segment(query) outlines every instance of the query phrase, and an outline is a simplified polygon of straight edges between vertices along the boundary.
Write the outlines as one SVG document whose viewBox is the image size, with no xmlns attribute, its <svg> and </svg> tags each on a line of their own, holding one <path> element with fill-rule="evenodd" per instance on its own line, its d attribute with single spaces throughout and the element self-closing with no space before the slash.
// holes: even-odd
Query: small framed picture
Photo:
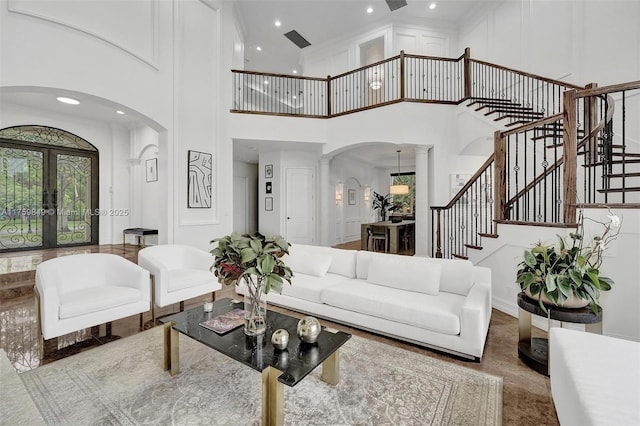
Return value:
<svg viewBox="0 0 640 426">
<path fill-rule="evenodd" d="M 269 181 L 265 183 L 267 184 L 266 185 L 265 190 L 267 194 L 271 194 L 272 192 L 272 183 L 273 182 Z"/>
<path fill-rule="evenodd" d="M 146 162 L 146 182 L 153 182 L 158 180 L 157 167 L 157 158 L 153 158 L 151 159 L 147 159 Z"/>
<path fill-rule="evenodd" d="M 273 198 L 271 197 L 266 197 L 265 200 L 265 211 L 273 211 Z"/>
<path fill-rule="evenodd" d="M 356 190 L 354 189 L 348 189 L 348 204 L 351 205 L 355 205 L 356 203 Z"/>
<path fill-rule="evenodd" d="M 267 164 L 269 165 L 265 165 L 265 178 L 269 179 L 272 178 L 273 178 L 273 165 L 271 164 Z"/>
</svg>

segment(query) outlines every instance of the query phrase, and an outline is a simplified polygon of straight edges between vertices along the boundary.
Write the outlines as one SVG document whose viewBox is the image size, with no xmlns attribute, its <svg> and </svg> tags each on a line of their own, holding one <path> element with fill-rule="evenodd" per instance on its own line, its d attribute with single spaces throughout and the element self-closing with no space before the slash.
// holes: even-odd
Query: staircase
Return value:
<svg viewBox="0 0 640 426">
<path fill-rule="evenodd" d="M 495 152 L 446 207 L 432 207 L 433 238 L 434 244 L 432 256 L 468 259 L 469 250 L 483 250 L 482 240 L 486 238 L 498 238 L 498 224 L 540 225 L 563 228 L 575 227 L 576 207 L 602 206 L 640 208 L 640 153 L 625 136 L 626 125 L 625 96 L 640 94 L 640 81 L 598 89 L 593 86 L 579 91 L 568 87 L 563 91 L 574 90 L 568 102 L 564 99 L 563 110 L 551 115 L 531 101 L 512 99 L 509 95 L 468 97 L 466 106 L 504 125 L 504 130 L 495 133 Z M 614 114 L 616 103 L 610 95 L 614 93 L 623 109 L 621 114 Z"/>
</svg>

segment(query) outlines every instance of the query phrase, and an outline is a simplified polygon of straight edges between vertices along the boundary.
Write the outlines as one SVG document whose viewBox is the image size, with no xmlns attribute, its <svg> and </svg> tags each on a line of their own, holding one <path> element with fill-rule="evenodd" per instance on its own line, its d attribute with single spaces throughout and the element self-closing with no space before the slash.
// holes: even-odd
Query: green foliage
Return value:
<svg viewBox="0 0 640 426">
<path fill-rule="evenodd" d="M 285 280 L 290 284 L 293 274 L 290 268 L 285 265 L 281 258 L 287 253 L 290 244 L 280 236 L 266 237 L 258 233 L 254 235 L 231 233 L 233 234 L 212 240 L 211 243 L 217 243 L 217 247 L 210 251 L 214 258 L 214 263 L 211 268 L 220 283 L 227 285 L 235 284 L 246 275 L 253 275 L 263 282 L 263 293 L 268 293 L 272 290 L 280 293 Z"/>
<path fill-rule="evenodd" d="M 600 292 L 611 290 L 613 283 L 611 279 L 600 275 L 599 269 L 602 263 L 602 257 L 608 243 L 618 235 L 619 229 L 613 234 L 609 234 L 613 228 L 619 228 L 620 222 L 616 215 L 610 216 L 610 222 L 601 224 L 606 228 L 602 235 L 594 237 L 591 245 L 585 245 L 583 237 L 583 219 L 581 213 L 577 232 L 569 234 L 570 242 L 559 236 L 557 247 L 540 243 L 536 244 L 531 250 L 525 250 L 522 261 L 518 266 L 517 277 L 516 281 L 523 291 L 528 291 L 531 295 L 536 296 L 543 294 L 555 305 L 561 305 L 574 295 L 580 299 L 589 301 L 591 309 L 596 313 Z M 540 307 L 546 312 L 541 296 L 539 298 Z"/>
<path fill-rule="evenodd" d="M 390 193 L 384 196 L 374 191 L 374 195 L 372 203 L 373 208 L 380 211 L 381 218 L 384 222 L 386 219 L 387 212 L 392 212 L 400 209 L 403 207 L 403 203 L 397 201 L 393 203 L 393 197 Z"/>
</svg>

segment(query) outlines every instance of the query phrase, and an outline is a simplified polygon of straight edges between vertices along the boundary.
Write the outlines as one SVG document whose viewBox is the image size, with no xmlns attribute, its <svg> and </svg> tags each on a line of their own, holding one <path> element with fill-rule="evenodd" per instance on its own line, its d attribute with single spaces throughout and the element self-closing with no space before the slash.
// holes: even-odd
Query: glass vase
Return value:
<svg viewBox="0 0 640 426">
<path fill-rule="evenodd" d="M 263 291 L 263 281 L 259 276 L 244 276 L 245 283 L 244 306 L 244 331 L 246 335 L 253 336 L 262 334 L 266 332 L 266 323 L 267 307 L 266 296 Z"/>
</svg>

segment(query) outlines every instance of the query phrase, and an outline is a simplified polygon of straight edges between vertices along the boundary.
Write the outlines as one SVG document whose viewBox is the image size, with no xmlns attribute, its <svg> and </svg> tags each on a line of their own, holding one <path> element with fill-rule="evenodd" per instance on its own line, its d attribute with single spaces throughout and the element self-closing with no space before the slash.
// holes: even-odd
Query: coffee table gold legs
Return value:
<svg viewBox="0 0 640 426">
<path fill-rule="evenodd" d="M 329 384 L 334 385 L 338 384 L 339 380 L 339 361 L 340 357 L 339 354 L 339 350 L 337 350 L 322 363 L 322 372 L 321 379 L 325 382 Z"/>
<path fill-rule="evenodd" d="M 163 367 L 165 371 L 169 370 L 171 375 L 179 374 L 179 332 L 172 327 L 176 324 L 173 322 L 169 322 L 164 325 L 164 363 Z"/>
<path fill-rule="evenodd" d="M 284 393 L 283 384 L 278 381 L 278 377 L 283 373 L 279 370 L 272 367 L 268 367 L 262 371 L 262 425 L 283 425 L 284 421 Z"/>
</svg>

